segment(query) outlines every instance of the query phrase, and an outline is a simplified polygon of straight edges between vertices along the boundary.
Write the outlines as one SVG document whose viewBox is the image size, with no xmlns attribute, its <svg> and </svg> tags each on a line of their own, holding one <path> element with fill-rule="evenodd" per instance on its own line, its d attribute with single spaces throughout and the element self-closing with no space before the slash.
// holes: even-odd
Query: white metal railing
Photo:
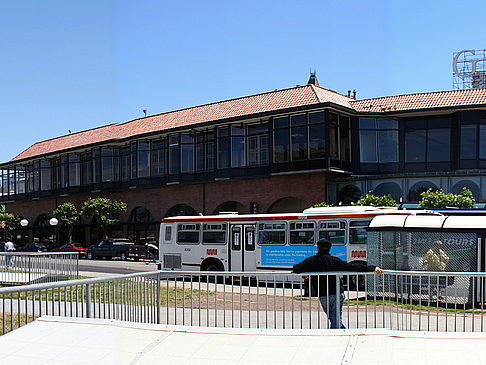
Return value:
<svg viewBox="0 0 486 365">
<path fill-rule="evenodd" d="M 0 285 L 17 285 L 75 279 L 79 278 L 79 256 L 77 253 L 63 252 L 36 253 L 22 252 L 0 252 Z"/>
<path fill-rule="evenodd" d="M 486 273 L 445 273 L 398 271 L 385 271 L 384 275 L 377 276 L 372 273 L 311 273 L 308 283 L 319 284 L 319 280 L 327 284 L 317 285 L 317 293 L 307 292 L 300 274 L 250 272 L 195 272 L 156 271 L 151 272 L 99 278 L 0 288 L 0 330 L 4 333 L 27 323 L 42 315 L 113 319 L 145 323 L 240 328 L 271 328 L 288 329 L 329 328 L 329 322 L 318 298 L 309 295 L 326 296 L 334 285 L 343 278 L 345 282 L 342 321 L 347 328 L 387 328 L 399 330 L 450 331 L 485 331 L 486 319 L 485 297 Z M 337 304 L 336 316 L 342 316 Z M 325 286 L 327 293 L 318 292 Z"/>
</svg>

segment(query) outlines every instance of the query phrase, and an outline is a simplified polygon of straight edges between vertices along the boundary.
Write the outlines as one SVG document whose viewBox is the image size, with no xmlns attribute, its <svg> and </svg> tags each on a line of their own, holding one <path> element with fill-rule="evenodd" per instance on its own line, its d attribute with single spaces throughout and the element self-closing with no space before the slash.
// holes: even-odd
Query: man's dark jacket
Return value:
<svg viewBox="0 0 486 365">
<path fill-rule="evenodd" d="M 303 261 L 293 266 L 293 272 L 295 273 L 337 271 L 366 272 L 371 272 L 375 270 L 376 266 L 357 263 L 348 263 L 328 253 L 319 252 L 315 255 L 307 258 Z M 310 279 L 311 292 L 311 296 L 324 296 L 336 294 L 336 276 L 332 275 L 327 276 L 312 276 Z M 340 290 L 342 293 L 342 280 L 340 280 Z"/>
</svg>

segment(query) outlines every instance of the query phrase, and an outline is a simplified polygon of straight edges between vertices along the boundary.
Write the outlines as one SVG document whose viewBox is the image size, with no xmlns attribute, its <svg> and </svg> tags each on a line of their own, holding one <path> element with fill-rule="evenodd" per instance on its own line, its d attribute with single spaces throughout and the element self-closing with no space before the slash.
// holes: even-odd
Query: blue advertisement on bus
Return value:
<svg viewBox="0 0 486 365">
<path fill-rule="evenodd" d="M 261 246 L 261 265 L 266 266 L 292 266 L 300 262 L 306 258 L 316 254 L 317 250 L 316 246 Z M 331 255 L 336 256 L 345 261 L 346 261 L 346 246 L 333 246 L 331 249 Z"/>
</svg>

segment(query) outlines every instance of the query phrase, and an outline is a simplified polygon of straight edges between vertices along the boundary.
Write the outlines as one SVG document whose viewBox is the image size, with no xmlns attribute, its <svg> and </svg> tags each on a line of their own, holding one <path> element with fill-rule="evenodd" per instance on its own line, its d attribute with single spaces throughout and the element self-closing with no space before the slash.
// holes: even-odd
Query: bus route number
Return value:
<svg viewBox="0 0 486 365">
<path fill-rule="evenodd" d="M 217 249 L 207 249 L 207 255 L 217 255 Z"/>
</svg>

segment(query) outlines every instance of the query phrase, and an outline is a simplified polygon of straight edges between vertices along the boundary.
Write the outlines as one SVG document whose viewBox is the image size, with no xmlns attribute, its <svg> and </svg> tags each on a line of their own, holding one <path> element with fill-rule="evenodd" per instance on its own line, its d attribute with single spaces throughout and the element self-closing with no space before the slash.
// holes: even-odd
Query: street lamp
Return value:
<svg viewBox="0 0 486 365">
<path fill-rule="evenodd" d="M 54 217 L 49 220 L 49 224 L 53 227 L 54 227 L 54 235 L 53 240 L 55 245 L 57 246 L 57 241 L 56 226 L 57 226 L 59 222 L 57 218 Z"/>
</svg>

